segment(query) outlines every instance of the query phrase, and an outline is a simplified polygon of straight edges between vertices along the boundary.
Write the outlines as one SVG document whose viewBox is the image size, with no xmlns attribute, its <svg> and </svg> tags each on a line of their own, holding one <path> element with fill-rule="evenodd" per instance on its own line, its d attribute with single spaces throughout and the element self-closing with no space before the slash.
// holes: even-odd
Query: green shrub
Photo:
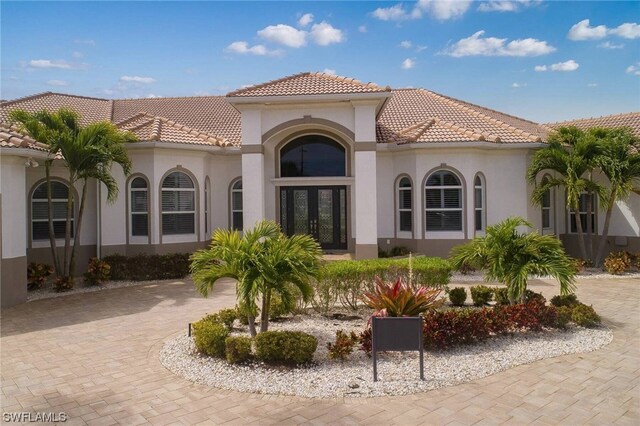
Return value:
<svg viewBox="0 0 640 426">
<path fill-rule="evenodd" d="M 406 247 L 402 246 L 394 246 L 390 251 L 390 253 L 389 253 L 391 257 L 406 256 L 410 254 L 410 250 Z"/>
<path fill-rule="evenodd" d="M 343 361 L 347 359 L 348 355 L 352 353 L 354 348 L 359 341 L 359 337 L 352 331 L 349 335 L 341 329 L 336 332 L 336 338 L 334 343 L 327 343 L 328 354 L 328 358 L 334 360 L 339 360 Z"/>
<path fill-rule="evenodd" d="M 328 275 L 325 267 L 325 269 L 317 280 L 312 280 L 312 285 L 314 290 L 312 298 L 310 302 L 313 309 L 317 312 L 323 314 L 327 314 L 334 306 L 338 298 L 340 284 L 335 277 Z M 330 265 L 339 262 L 331 262 Z"/>
<path fill-rule="evenodd" d="M 268 363 L 301 364 L 310 362 L 317 347 L 317 339 L 308 333 L 289 331 L 267 331 L 258 334 L 255 338 L 256 352 L 256 358 L 261 361 Z"/>
<path fill-rule="evenodd" d="M 524 296 L 525 298 L 525 303 L 528 303 L 533 301 L 537 301 L 543 304 L 547 303 L 546 302 L 546 299 L 541 293 L 535 292 L 531 290 L 525 290 Z"/>
<path fill-rule="evenodd" d="M 379 246 L 378 247 L 378 258 L 387 258 L 389 257 L 389 253 L 383 249 Z"/>
<path fill-rule="evenodd" d="M 228 308 L 220 310 L 216 313 L 205 316 L 203 319 L 204 320 L 221 323 L 229 330 L 233 329 L 233 324 L 235 320 L 238 316 L 237 310 L 232 308 Z"/>
<path fill-rule="evenodd" d="M 472 299 L 475 306 L 485 306 L 488 302 L 492 300 L 493 296 L 493 290 L 486 286 L 480 285 L 478 286 L 473 286 L 470 288 L 471 294 Z"/>
<path fill-rule="evenodd" d="M 457 287 L 449 290 L 448 295 L 450 301 L 452 305 L 457 306 L 463 306 L 467 298 L 467 294 L 465 288 L 461 287 Z"/>
<path fill-rule="evenodd" d="M 256 306 L 252 312 L 247 304 L 241 301 L 237 304 L 235 308 L 236 312 L 236 316 L 240 322 L 240 323 L 244 325 L 248 325 L 248 319 L 250 312 L 254 318 L 258 318 L 259 310 Z"/>
<path fill-rule="evenodd" d="M 271 297 L 269 307 L 269 319 L 274 319 L 281 318 L 291 313 L 291 309 L 287 309 L 283 303 L 281 298 L 276 294 L 272 294 Z"/>
<path fill-rule="evenodd" d="M 225 353 L 226 359 L 230 364 L 235 364 L 247 361 L 251 358 L 251 338 L 244 336 L 230 336 L 225 339 Z"/>
<path fill-rule="evenodd" d="M 458 267 L 457 271 L 461 273 L 463 275 L 468 275 L 476 271 L 477 269 L 473 266 L 468 263 L 464 262 Z"/>
<path fill-rule="evenodd" d="M 604 264 L 604 268 L 608 273 L 616 275 L 620 275 L 624 273 L 630 267 L 631 263 L 631 258 L 627 252 L 622 251 L 618 252 L 613 252 L 608 255 L 605 259 Z"/>
<path fill-rule="evenodd" d="M 195 347 L 202 353 L 210 356 L 221 357 L 225 357 L 225 340 L 229 335 L 229 331 L 223 324 L 212 319 L 213 315 L 210 315 L 197 322 L 193 323 L 192 325 Z"/>
<path fill-rule="evenodd" d="M 109 264 L 103 260 L 94 257 L 89 260 L 87 271 L 83 276 L 85 284 L 91 285 L 93 286 L 100 285 L 109 280 L 110 276 L 110 272 L 111 268 Z"/>
<path fill-rule="evenodd" d="M 589 328 L 594 327 L 601 323 L 601 318 L 595 311 L 592 306 L 590 306 L 580 303 L 572 308 L 572 313 L 571 318 L 574 323 L 580 326 Z"/>
<path fill-rule="evenodd" d="M 116 280 L 130 280 L 134 281 L 153 280 L 176 279 L 183 278 L 189 274 L 189 254 L 185 253 L 172 253 L 174 254 L 154 255 L 148 255 L 142 254 L 128 257 L 117 254 L 103 257 L 103 260 L 111 266 L 111 279 Z"/>
<path fill-rule="evenodd" d="M 32 262 L 28 264 L 27 273 L 27 290 L 33 290 L 38 289 L 42 287 L 53 272 L 53 267 L 49 265 Z"/>
<path fill-rule="evenodd" d="M 557 313 L 556 328 L 564 329 L 571 320 L 572 316 L 572 308 L 568 306 L 558 306 L 557 309 Z"/>
<path fill-rule="evenodd" d="M 569 294 L 567 295 L 557 295 L 551 298 L 550 303 L 557 307 L 572 307 L 580 303 L 579 302 L 575 294 Z"/>
<path fill-rule="evenodd" d="M 493 289 L 494 297 L 495 300 L 497 305 L 509 305 L 510 303 L 508 295 L 508 289 L 505 287 L 498 287 L 500 288 L 495 288 Z"/>
</svg>

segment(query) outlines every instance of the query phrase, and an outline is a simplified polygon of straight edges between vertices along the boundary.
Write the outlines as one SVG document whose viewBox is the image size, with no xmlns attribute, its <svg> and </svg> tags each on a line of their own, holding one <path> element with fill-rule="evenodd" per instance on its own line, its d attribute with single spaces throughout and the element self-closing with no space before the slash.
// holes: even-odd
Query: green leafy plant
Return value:
<svg viewBox="0 0 640 426">
<path fill-rule="evenodd" d="M 221 357 L 221 358 L 225 356 L 225 341 L 229 334 L 229 330 L 221 323 L 209 316 L 204 318 L 201 320 L 192 324 L 195 347 L 202 353 L 210 356 Z"/>
<path fill-rule="evenodd" d="M 456 287 L 448 291 L 448 296 L 450 301 L 452 305 L 457 306 L 463 306 L 467 298 L 467 294 L 465 288 L 461 287 Z"/>
<path fill-rule="evenodd" d="M 241 324 L 245 325 L 249 325 L 248 319 L 251 318 L 255 320 L 259 313 L 259 308 L 255 305 L 250 305 L 242 301 L 239 301 L 235 308 L 237 314 L 237 318 Z"/>
<path fill-rule="evenodd" d="M 590 328 L 594 327 L 600 324 L 601 320 L 600 316 L 596 313 L 592 306 L 590 306 L 580 303 L 572 308 L 571 318 L 574 323 L 578 325 L 583 327 Z"/>
<path fill-rule="evenodd" d="M 472 286 L 470 289 L 472 299 L 475 306 L 483 306 L 487 304 L 492 300 L 494 293 L 492 289 L 486 286 Z"/>
<path fill-rule="evenodd" d="M 103 260 L 94 257 L 89 260 L 87 271 L 83 276 L 85 283 L 93 286 L 97 285 L 101 285 L 105 282 L 109 280 L 110 276 L 110 272 L 111 268 L 109 264 Z"/>
<path fill-rule="evenodd" d="M 390 253 L 389 253 L 391 257 L 406 256 L 410 254 L 410 250 L 406 247 L 402 246 L 394 246 L 390 251 Z"/>
<path fill-rule="evenodd" d="M 171 253 L 173 254 L 153 255 L 142 254 L 133 256 L 125 256 L 117 254 L 106 256 L 102 259 L 109 264 L 111 268 L 110 274 L 112 280 L 130 280 L 135 281 L 154 280 L 177 279 L 183 278 L 189 274 L 189 258 L 190 254 L 184 253 Z"/>
<path fill-rule="evenodd" d="M 521 226 L 532 227 L 530 223 L 519 217 L 511 217 L 498 224 L 487 227 L 486 236 L 476 238 L 469 243 L 452 248 L 450 259 L 455 269 L 466 263 L 485 271 L 485 280 L 496 280 L 506 285 L 510 302 L 514 303 L 517 299 L 523 300 L 529 277 L 552 276 L 559 282 L 561 294 L 567 294 L 572 292 L 574 288 L 575 272 L 571 260 L 566 254 L 560 241 L 552 236 L 535 233 L 521 233 L 516 229 Z"/>
<path fill-rule="evenodd" d="M 546 303 L 546 298 L 540 293 L 529 290 L 526 290 L 524 295 L 525 303 L 528 303 L 534 301 L 544 304 Z"/>
<path fill-rule="evenodd" d="M 251 350 L 251 338 L 244 336 L 230 336 L 225 339 L 225 356 L 228 363 L 235 364 L 245 362 L 251 359 L 252 355 Z"/>
<path fill-rule="evenodd" d="M 363 294 L 363 300 L 365 304 L 374 310 L 374 315 L 395 317 L 410 316 L 417 316 L 428 310 L 434 309 L 443 303 L 437 300 L 442 290 L 423 287 L 414 289 L 400 279 L 398 279 L 393 283 L 386 283 L 377 277 L 374 291 Z"/>
<path fill-rule="evenodd" d="M 27 290 L 33 290 L 38 289 L 43 287 L 47 280 L 53 272 L 53 268 L 49 265 L 40 263 L 31 262 L 28 266 L 27 271 Z"/>
<path fill-rule="evenodd" d="M 557 308 L 557 317 L 556 328 L 563 329 L 567 328 L 568 323 L 571 321 L 572 315 L 572 307 L 568 306 L 561 306 Z"/>
<path fill-rule="evenodd" d="M 339 360 L 344 361 L 353 351 L 353 350 L 359 341 L 359 338 L 354 331 L 348 334 L 342 330 L 338 330 L 336 333 L 336 338 L 334 343 L 328 342 L 327 344 L 328 354 L 328 358 L 334 360 Z"/>
<path fill-rule="evenodd" d="M 504 287 L 499 287 L 501 288 L 493 288 L 494 296 L 494 301 L 495 299 L 497 305 L 508 305 L 510 304 L 508 292 L 508 289 Z"/>
<path fill-rule="evenodd" d="M 70 276 L 57 276 L 54 281 L 53 287 L 56 292 L 62 292 L 69 291 L 74 288 L 75 281 L 74 277 Z"/>
<path fill-rule="evenodd" d="M 259 333 L 255 338 L 256 352 L 256 359 L 268 363 L 301 364 L 308 363 L 312 361 L 318 343 L 315 337 L 307 333 L 290 331 L 268 331 Z"/>
<path fill-rule="evenodd" d="M 232 330 L 234 321 L 238 318 L 238 313 L 236 309 L 232 308 L 226 308 L 228 309 L 223 309 L 213 314 L 210 314 L 204 317 L 207 321 L 216 322 L 223 324 L 228 330 Z"/>
<path fill-rule="evenodd" d="M 606 258 L 604 262 L 604 268 L 608 273 L 616 275 L 620 275 L 625 273 L 629 268 L 631 264 L 631 259 L 628 253 L 623 251 L 618 252 L 613 252 L 609 254 Z"/>
</svg>

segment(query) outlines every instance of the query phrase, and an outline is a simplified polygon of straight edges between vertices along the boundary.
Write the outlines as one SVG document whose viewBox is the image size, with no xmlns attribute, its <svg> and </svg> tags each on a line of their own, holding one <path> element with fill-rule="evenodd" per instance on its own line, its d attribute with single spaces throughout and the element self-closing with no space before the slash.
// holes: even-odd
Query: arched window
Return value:
<svg viewBox="0 0 640 426">
<path fill-rule="evenodd" d="M 149 236 L 149 197 L 147 181 L 141 177 L 135 177 L 130 184 L 130 210 L 131 236 Z"/>
<path fill-rule="evenodd" d="M 209 215 L 210 193 L 210 180 L 207 176 L 205 180 L 204 195 L 204 216 L 205 234 L 209 235 Z"/>
<path fill-rule="evenodd" d="M 544 192 L 541 202 L 542 222 L 542 226 L 543 230 L 553 230 L 554 226 L 554 219 L 553 198 L 551 189 Z M 549 180 L 549 176 L 545 175 L 542 180 L 542 184 L 546 184 Z"/>
<path fill-rule="evenodd" d="M 426 231 L 463 231 L 463 222 L 462 187 L 460 179 L 452 172 L 447 170 L 439 170 L 434 172 L 428 177 L 425 187 L 425 201 Z"/>
<path fill-rule="evenodd" d="M 403 177 L 398 181 L 397 194 L 398 218 L 398 230 L 404 232 L 412 232 L 412 185 L 411 180 L 407 177 Z"/>
<path fill-rule="evenodd" d="M 242 180 L 238 179 L 232 183 L 231 188 L 230 200 L 231 206 L 231 228 L 237 230 L 242 231 L 243 227 L 243 212 L 242 189 Z"/>
<path fill-rule="evenodd" d="M 171 173 L 165 177 L 162 183 L 162 235 L 191 234 L 195 233 L 195 187 L 191 178 L 185 173 L 176 171 Z"/>
<path fill-rule="evenodd" d="M 346 159 L 345 148 L 333 139 L 320 135 L 306 135 L 293 140 L 285 145 L 280 151 L 280 171 L 281 177 L 301 177 L 324 176 L 346 176 Z"/>
<path fill-rule="evenodd" d="M 486 226 L 485 219 L 485 210 L 486 206 L 485 195 L 485 187 L 484 180 L 482 176 L 478 174 L 474 180 L 474 211 L 475 231 L 480 232 L 484 231 Z"/>
<path fill-rule="evenodd" d="M 49 232 L 48 215 L 49 210 L 48 207 L 47 183 L 42 181 L 35 189 L 32 194 L 31 209 L 32 240 L 48 240 L 50 236 Z M 67 205 L 69 194 L 69 186 L 62 182 L 53 180 L 51 184 L 52 208 L 53 225 L 55 238 L 64 238 L 65 234 L 67 210 Z M 72 206 L 71 229 L 71 235 L 73 238 L 75 225 L 75 206 Z"/>
</svg>

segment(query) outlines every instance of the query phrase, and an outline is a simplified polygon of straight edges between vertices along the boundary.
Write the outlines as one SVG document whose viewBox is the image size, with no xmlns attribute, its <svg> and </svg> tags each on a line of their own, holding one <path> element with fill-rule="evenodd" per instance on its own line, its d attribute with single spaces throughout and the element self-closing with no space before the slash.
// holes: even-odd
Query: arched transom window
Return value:
<svg viewBox="0 0 640 426">
<path fill-rule="evenodd" d="M 346 157 L 345 148 L 333 139 L 320 135 L 306 135 L 293 140 L 285 145 L 280 151 L 280 167 L 281 177 L 302 177 L 325 176 L 346 176 Z"/>
<path fill-rule="evenodd" d="M 398 183 L 397 194 L 398 218 L 398 230 L 404 232 L 412 232 L 412 187 L 411 180 L 407 177 L 402 177 Z"/>
<path fill-rule="evenodd" d="M 49 231 L 48 210 L 47 182 L 43 182 L 34 189 L 32 196 L 31 214 L 32 240 L 48 240 L 50 236 Z M 53 227 L 55 238 L 64 238 L 65 234 L 67 211 L 67 205 L 69 194 L 69 188 L 65 183 L 58 181 L 51 181 L 51 187 Z M 71 215 L 71 235 L 73 238 L 75 225 L 75 206 L 72 206 Z"/>
<path fill-rule="evenodd" d="M 162 235 L 191 234 L 195 233 L 195 187 L 191 178 L 185 173 L 176 171 L 171 173 L 165 177 L 162 183 Z"/>
<path fill-rule="evenodd" d="M 130 204 L 131 236 L 149 236 L 149 219 L 149 202 L 147 181 L 141 177 L 136 177 L 131 181 L 130 188 Z"/>
<path fill-rule="evenodd" d="M 425 187 L 425 203 L 426 231 L 463 231 L 463 214 L 462 189 L 461 180 L 453 172 L 446 170 L 439 170 L 434 172 L 428 177 Z"/>
</svg>

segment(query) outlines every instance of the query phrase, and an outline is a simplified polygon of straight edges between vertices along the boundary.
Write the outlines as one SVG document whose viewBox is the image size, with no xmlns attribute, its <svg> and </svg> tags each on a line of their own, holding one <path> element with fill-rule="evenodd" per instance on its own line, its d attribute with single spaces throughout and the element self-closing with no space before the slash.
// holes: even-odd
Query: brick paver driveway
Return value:
<svg viewBox="0 0 640 426">
<path fill-rule="evenodd" d="M 234 424 L 289 424 L 310 422 L 316 424 L 474 424 L 527 423 L 550 424 L 640 424 L 640 280 L 617 279 L 605 281 L 583 280 L 577 292 L 581 300 L 594 305 L 614 332 L 614 340 L 609 346 L 592 353 L 565 356 L 524 365 L 466 384 L 405 397 L 345 400 L 319 400 L 246 394 L 203 387 L 177 377 L 159 365 L 158 354 L 164 340 L 178 332 L 185 332 L 187 323 L 215 310 L 234 304 L 233 283 L 221 283 L 209 300 L 197 296 L 190 281 L 131 287 L 34 302 L 3 311 L 1 327 L 2 412 L 66 412 L 70 419 L 66 424 L 219 424 L 227 422 Z M 552 285 L 538 280 L 533 287 L 549 296 L 556 288 Z"/>
</svg>

